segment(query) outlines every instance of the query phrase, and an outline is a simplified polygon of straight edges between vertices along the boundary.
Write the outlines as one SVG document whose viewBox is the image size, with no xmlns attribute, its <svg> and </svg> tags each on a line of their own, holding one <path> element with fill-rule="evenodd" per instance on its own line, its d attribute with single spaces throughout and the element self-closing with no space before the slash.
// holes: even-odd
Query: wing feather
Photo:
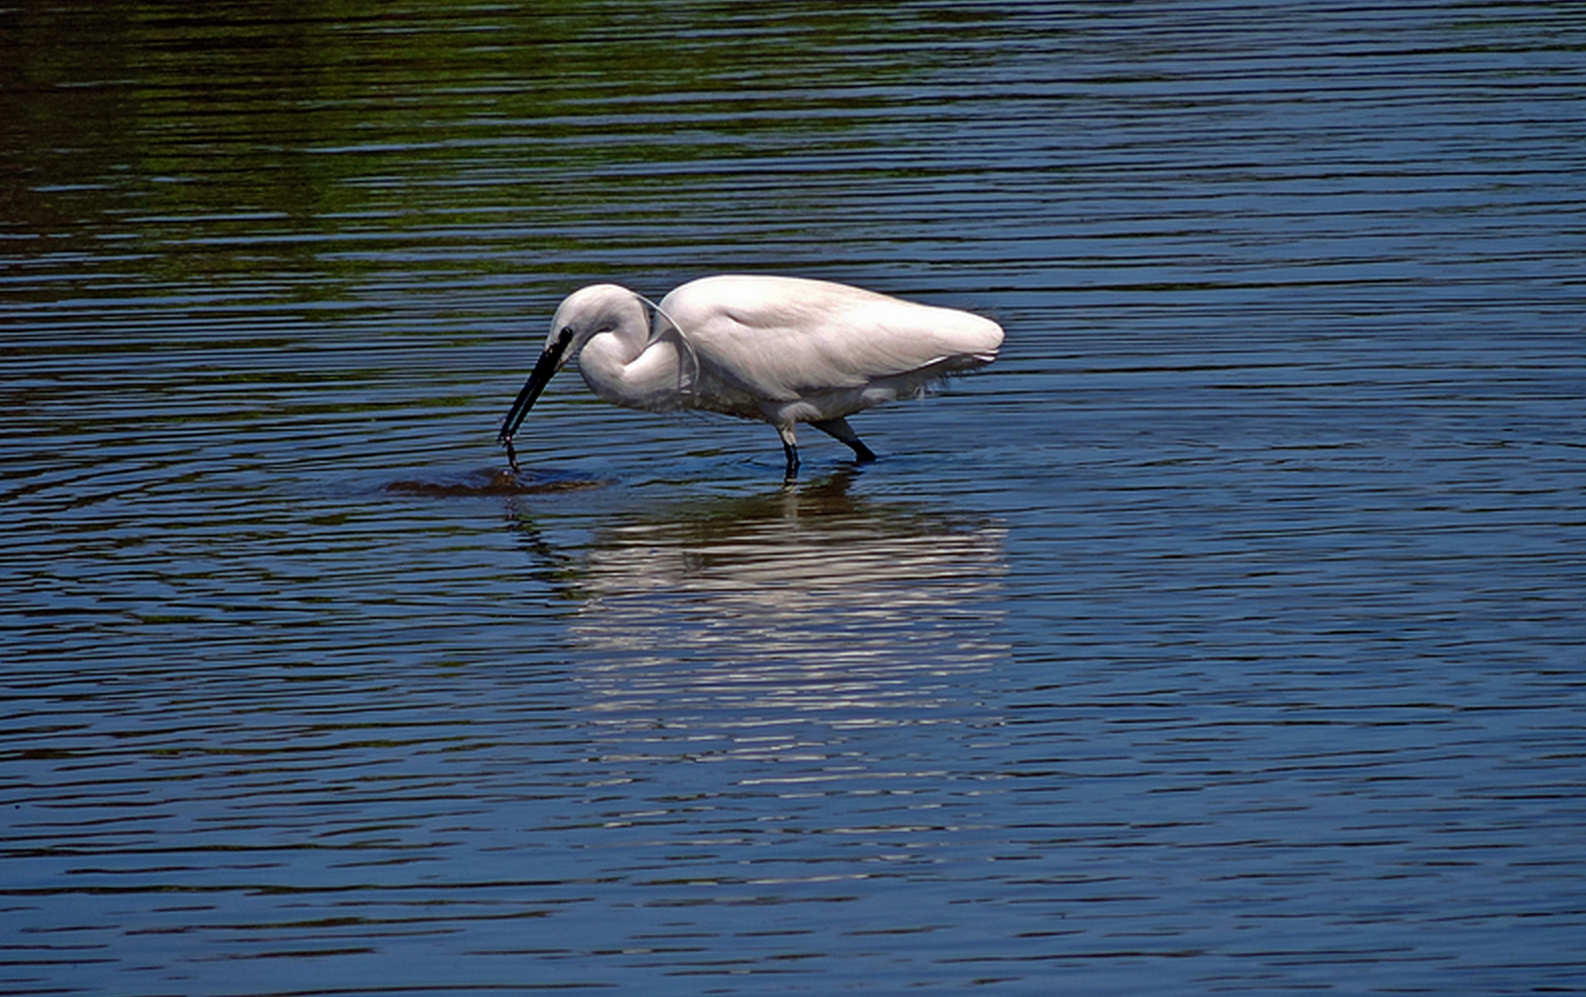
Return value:
<svg viewBox="0 0 1586 997">
<path fill-rule="evenodd" d="M 919 304 L 840 284 L 799 278 L 727 275 L 700 279 L 677 288 L 661 302 L 657 323 L 676 324 L 697 357 L 702 371 L 758 399 L 785 402 L 817 392 L 862 388 L 875 382 L 918 374 L 933 377 L 991 362 L 1004 337 L 996 323 L 968 312 Z"/>
</svg>

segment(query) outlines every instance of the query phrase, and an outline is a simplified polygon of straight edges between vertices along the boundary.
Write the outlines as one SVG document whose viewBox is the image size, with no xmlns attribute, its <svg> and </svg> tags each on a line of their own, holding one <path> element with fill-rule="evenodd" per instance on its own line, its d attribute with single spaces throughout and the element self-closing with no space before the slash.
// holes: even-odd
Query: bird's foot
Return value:
<svg viewBox="0 0 1586 997">
<path fill-rule="evenodd" d="M 501 440 L 505 447 L 509 465 L 513 473 L 520 473 L 520 467 L 518 463 L 515 449 L 511 435 L 502 435 Z"/>
</svg>

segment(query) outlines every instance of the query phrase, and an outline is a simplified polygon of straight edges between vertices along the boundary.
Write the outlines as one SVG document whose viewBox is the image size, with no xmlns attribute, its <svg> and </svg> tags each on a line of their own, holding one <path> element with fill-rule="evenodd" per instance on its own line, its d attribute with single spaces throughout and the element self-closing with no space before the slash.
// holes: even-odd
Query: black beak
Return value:
<svg viewBox="0 0 1586 997">
<path fill-rule="evenodd" d="M 497 441 L 510 447 L 512 438 L 525 417 L 559 367 L 562 356 L 567 346 L 569 337 L 564 336 L 547 346 L 538 359 L 525 385 L 516 398 L 503 423 Z"/>
</svg>

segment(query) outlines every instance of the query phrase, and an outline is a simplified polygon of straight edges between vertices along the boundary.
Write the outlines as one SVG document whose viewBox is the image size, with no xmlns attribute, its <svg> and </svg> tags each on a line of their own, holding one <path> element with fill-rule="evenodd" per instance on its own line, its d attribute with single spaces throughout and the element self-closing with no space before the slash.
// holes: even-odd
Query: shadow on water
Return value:
<svg viewBox="0 0 1586 997">
<path fill-rule="evenodd" d="M 404 478 L 389 483 L 381 490 L 390 495 L 424 498 L 462 498 L 480 496 L 523 495 L 576 491 L 600 488 L 605 483 L 600 480 L 552 471 L 529 470 L 517 471 L 499 468 L 478 468 L 466 471 L 441 474 L 427 478 Z"/>
<path fill-rule="evenodd" d="M 767 714 L 788 711 L 841 724 L 918 722 L 921 710 L 947 706 L 949 676 L 981 671 L 1006 655 L 999 636 L 1001 578 L 1005 575 L 1004 528 L 994 523 L 866 497 L 852 487 L 860 472 L 846 467 L 829 477 L 748 497 L 686 500 L 607 522 L 580 553 L 565 559 L 553 552 L 525 509 L 514 518 L 531 551 L 578 607 L 568 626 L 581 655 L 579 674 L 592 693 L 596 711 L 631 715 L 640 724 L 711 713 L 710 727 L 740 728 L 766 722 Z"/>
</svg>

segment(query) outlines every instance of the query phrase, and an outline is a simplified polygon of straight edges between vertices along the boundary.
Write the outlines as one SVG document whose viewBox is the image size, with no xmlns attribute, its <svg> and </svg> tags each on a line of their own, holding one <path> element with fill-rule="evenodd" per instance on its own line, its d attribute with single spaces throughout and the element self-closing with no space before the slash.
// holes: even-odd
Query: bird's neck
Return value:
<svg viewBox="0 0 1586 997">
<path fill-rule="evenodd" d="M 656 411 L 674 409 L 680 406 L 677 350 L 672 336 L 666 336 L 652 344 L 648 344 L 649 330 L 641 323 L 625 323 L 616 330 L 596 335 L 584 347 L 579 358 L 579 369 L 587 385 L 606 401 L 627 407 Z"/>
</svg>

